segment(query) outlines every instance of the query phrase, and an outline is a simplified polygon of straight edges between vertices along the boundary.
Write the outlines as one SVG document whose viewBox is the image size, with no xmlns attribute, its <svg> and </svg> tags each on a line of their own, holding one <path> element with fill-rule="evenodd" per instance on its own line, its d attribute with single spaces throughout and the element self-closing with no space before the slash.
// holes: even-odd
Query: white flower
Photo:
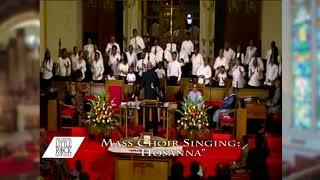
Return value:
<svg viewBox="0 0 320 180">
<path fill-rule="evenodd" d="M 102 120 L 102 123 L 105 123 L 105 120 Z"/>
</svg>

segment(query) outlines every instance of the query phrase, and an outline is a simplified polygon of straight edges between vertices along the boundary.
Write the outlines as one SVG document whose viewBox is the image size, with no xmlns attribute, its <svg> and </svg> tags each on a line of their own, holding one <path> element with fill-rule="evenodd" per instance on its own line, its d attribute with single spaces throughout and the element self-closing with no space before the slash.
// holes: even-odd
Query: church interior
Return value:
<svg viewBox="0 0 320 180">
<path fill-rule="evenodd" d="M 312 165 L 316 165 L 319 158 L 311 158 L 303 153 L 292 154 L 293 163 L 283 159 L 282 142 L 282 94 L 283 84 L 290 86 L 282 80 L 287 74 L 289 58 L 285 54 L 287 46 L 283 36 L 283 14 L 285 9 L 281 0 L 127 0 L 41 0 L 37 9 L 32 9 L 33 0 L 29 0 L 30 8 L 25 7 L 21 9 L 20 14 L 3 18 L 4 23 L 0 23 L 0 30 L 7 32 L 0 36 L 0 56 L 7 60 L 1 68 L 1 89 L 0 130 L 1 145 L 0 167 L 8 167 L 0 171 L 0 175 L 13 179 L 18 172 L 12 169 L 19 169 L 24 172 L 20 176 L 32 175 L 40 166 L 40 178 L 45 179 L 135 179 L 139 180 L 160 179 L 280 179 L 284 176 L 313 177 L 319 175 Z M 220 147 L 178 146 L 184 152 L 204 151 L 202 156 L 156 156 L 144 157 L 131 151 L 127 148 L 101 147 L 101 139 L 123 142 L 147 137 L 156 141 L 177 141 L 182 144 L 185 139 L 197 141 L 237 141 L 239 146 L 234 147 L 224 146 Z M 81 136 L 86 138 L 72 159 L 44 159 L 34 154 L 43 154 L 54 136 Z M 19 146 L 10 146 L 7 140 L 12 137 L 23 140 Z M 8 7 L 14 6 L 13 0 L 7 2 Z M 32 139 L 41 143 L 33 144 Z M 36 78 L 40 83 L 32 83 Z"/>
</svg>

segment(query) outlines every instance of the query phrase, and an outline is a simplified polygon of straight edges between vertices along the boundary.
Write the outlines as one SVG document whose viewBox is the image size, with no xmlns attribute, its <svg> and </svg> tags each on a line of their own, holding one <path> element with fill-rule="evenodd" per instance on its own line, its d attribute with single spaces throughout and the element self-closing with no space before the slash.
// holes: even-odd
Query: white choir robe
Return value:
<svg viewBox="0 0 320 180">
<path fill-rule="evenodd" d="M 232 82 L 232 86 L 236 88 L 243 88 L 245 84 L 245 71 L 243 67 L 241 66 L 235 66 L 231 69 L 231 73 L 233 78 Z"/>
<path fill-rule="evenodd" d="M 264 84 L 268 85 L 269 86 L 273 85 L 274 80 L 278 77 L 279 73 L 279 69 L 278 65 L 274 64 L 271 65 L 270 62 L 267 66 L 266 73 L 266 80 Z"/>
<path fill-rule="evenodd" d="M 95 59 L 95 52 L 98 52 L 100 56 L 99 57 L 99 61 L 100 59 L 103 63 L 103 57 L 101 51 L 97 50 L 91 54 L 91 58 L 89 58 L 89 63 L 92 64 L 92 63 Z"/>
<path fill-rule="evenodd" d="M 227 73 L 226 72 L 222 73 L 218 72 L 220 73 L 216 76 L 218 76 L 219 86 L 225 86 L 225 82 L 227 78 Z"/>
<path fill-rule="evenodd" d="M 178 77 L 178 82 L 180 81 L 182 73 L 180 63 L 176 60 L 169 62 L 167 68 L 167 77 L 169 77 L 173 76 Z"/>
<path fill-rule="evenodd" d="M 64 59 L 61 58 L 63 57 L 59 57 L 58 61 L 57 70 L 57 75 L 61 76 L 62 77 L 70 76 L 71 72 L 71 65 L 72 67 L 70 59 L 67 57 Z"/>
<path fill-rule="evenodd" d="M 227 50 L 224 50 L 224 56 L 226 60 L 226 64 L 227 62 L 228 66 L 234 57 L 235 55 L 235 53 L 230 47 L 227 52 Z"/>
<path fill-rule="evenodd" d="M 152 53 L 146 53 L 145 56 L 143 63 L 147 66 L 147 63 L 150 62 L 151 62 L 152 66 L 155 67 L 156 66 L 156 62 L 155 55 Z"/>
<path fill-rule="evenodd" d="M 41 69 L 42 74 L 42 78 L 45 79 L 51 79 L 53 76 L 53 60 L 51 59 L 47 62 L 43 62 Z"/>
<path fill-rule="evenodd" d="M 141 53 L 144 48 L 145 50 L 145 44 L 143 38 L 140 36 L 135 36 L 137 37 L 132 37 L 130 41 L 130 45 L 134 46 L 133 47 L 134 52 L 137 54 Z M 139 45 L 140 47 L 140 48 L 138 47 Z"/>
<path fill-rule="evenodd" d="M 75 66 L 76 63 L 78 62 L 79 58 L 78 54 L 74 55 L 73 53 L 71 56 L 72 69 L 73 71 L 77 70 Z"/>
<path fill-rule="evenodd" d="M 102 60 L 101 62 L 100 58 L 97 62 L 95 59 L 92 63 L 92 70 L 91 68 L 92 74 L 92 79 L 95 80 L 102 80 L 104 71 L 104 65 Z"/>
<path fill-rule="evenodd" d="M 84 51 L 88 52 L 87 57 L 91 62 L 93 59 L 90 59 L 93 57 L 94 59 L 94 55 L 91 54 L 94 54 L 94 45 L 92 44 L 86 44 L 83 49 L 84 49 Z"/>
<path fill-rule="evenodd" d="M 163 69 L 158 68 L 154 71 L 157 73 L 159 79 L 162 79 L 166 77 L 166 73 L 164 69 L 162 68 Z"/>
<path fill-rule="evenodd" d="M 248 83 L 251 86 L 257 87 L 261 86 L 261 81 L 263 78 L 262 70 L 261 70 L 259 66 L 255 67 L 250 67 L 249 70 L 249 77 L 250 79 Z"/>
<path fill-rule="evenodd" d="M 192 41 L 190 40 L 186 40 L 182 42 L 180 50 L 181 51 L 179 52 L 184 54 L 183 59 L 184 59 L 184 63 L 188 63 L 190 62 L 189 58 L 189 54 L 190 55 L 192 54 L 194 50 L 194 46 Z M 180 58 L 182 58 L 181 56 Z"/>
<path fill-rule="evenodd" d="M 228 65 L 227 61 L 225 57 L 220 58 L 222 57 L 218 56 L 215 61 L 214 66 L 214 70 L 217 70 L 219 67 L 224 66 L 226 71 L 229 69 L 229 63 Z"/>
<path fill-rule="evenodd" d="M 196 54 L 193 54 L 191 58 L 192 66 L 192 75 L 193 75 L 197 76 L 197 72 L 200 66 L 202 66 L 204 63 L 204 61 L 202 56 L 199 52 L 196 56 Z"/>
<path fill-rule="evenodd" d="M 142 77 L 143 72 L 147 71 L 146 70 L 146 65 L 144 63 L 144 59 L 140 59 L 139 61 L 138 59 L 138 63 L 137 61 L 135 72 L 137 72 L 140 77 Z"/>
<path fill-rule="evenodd" d="M 105 51 L 105 53 L 109 55 L 111 52 L 113 44 L 114 45 L 117 47 L 117 53 L 119 53 L 120 55 L 121 50 L 119 44 L 115 42 L 116 43 L 111 43 L 111 42 L 107 44 Z"/>
<path fill-rule="evenodd" d="M 118 72 L 119 76 L 126 77 L 127 74 L 129 70 L 129 66 L 127 62 L 127 64 L 121 63 L 119 63 L 118 68 Z"/>
<path fill-rule="evenodd" d="M 257 57 L 257 62 L 258 66 L 262 72 L 263 70 L 264 72 L 264 64 L 261 58 L 259 57 Z M 255 57 L 253 57 L 250 61 L 249 65 L 249 69 L 253 67 L 253 61 Z"/>
<path fill-rule="evenodd" d="M 158 64 L 158 63 L 163 61 L 163 50 L 158 44 L 157 46 L 153 46 L 151 49 L 151 54 L 152 52 L 155 56 L 156 63 Z"/>
<path fill-rule="evenodd" d="M 85 77 L 86 67 L 86 63 L 84 59 L 82 59 L 80 63 L 79 60 L 76 62 L 75 61 L 74 68 L 75 68 L 74 71 L 79 70 L 81 70 L 82 74 L 82 76 L 81 80 L 83 80 Z"/>
<path fill-rule="evenodd" d="M 132 52 L 131 54 L 128 52 L 126 52 L 126 56 L 128 61 L 129 66 L 133 66 L 134 69 L 138 60 L 136 53 Z"/>
<path fill-rule="evenodd" d="M 110 67 L 111 65 L 111 70 L 113 71 L 114 75 L 118 75 L 118 65 L 120 61 L 121 57 L 120 54 L 116 53 L 118 54 L 112 55 L 114 54 L 109 54 L 109 61 L 108 63 Z"/>
<path fill-rule="evenodd" d="M 168 63 L 172 61 L 172 55 L 171 51 L 166 49 L 164 52 L 164 59 L 167 61 L 165 62 L 169 62 Z"/>
<path fill-rule="evenodd" d="M 198 79 L 198 83 L 200 84 L 204 84 L 206 85 L 210 83 L 210 80 L 212 76 L 212 71 L 210 66 L 208 64 L 207 66 L 201 65 L 197 71 L 197 74 L 199 78 Z M 204 78 L 200 78 L 200 76 L 204 76 Z"/>
<path fill-rule="evenodd" d="M 129 85 L 131 84 L 132 85 L 135 81 L 136 83 L 136 75 L 133 73 L 128 73 L 126 77 L 126 79 Z"/>
<path fill-rule="evenodd" d="M 257 48 L 253 46 L 249 46 L 246 48 L 246 52 L 244 62 L 241 63 L 248 65 L 249 64 L 251 60 L 254 56 L 256 54 Z"/>
</svg>

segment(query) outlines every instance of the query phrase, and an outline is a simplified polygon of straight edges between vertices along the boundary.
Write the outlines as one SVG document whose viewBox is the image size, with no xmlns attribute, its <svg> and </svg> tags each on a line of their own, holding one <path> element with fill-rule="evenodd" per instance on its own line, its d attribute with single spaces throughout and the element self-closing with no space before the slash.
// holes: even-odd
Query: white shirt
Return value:
<svg viewBox="0 0 320 180">
<path fill-rule="evenodd" d="M 240 62 L 243 62 L 245 57 L 243 53 L 239 52 L 236 52 L 234 55 L 233 60 L 235 60 L 237 58 L 241 59 L 240 60 Z"/>
<path fill-rule="evenodd" d="M 250 79 L 248 83 L 250 86 L 254 86 L 256 87 L 261 86 L 261 82 L 260 81 L 263 77 L 262 71 L 259 66 L 255 67 L 254 68 L 253 66 L 249 68 L 249 77 Z"/>
<path fill-rule="evenodd" d="M 102 61 L 99 59 L 98 61 L 94 60 L 92 64 L 92 79 L 95 80 L 102 80 L 103 76 L 104 68 L 103 61 Z"/>
<path fill-rule="evenodd" d="M 64 59 L 61 58 L 63 57 L 59 57 L 58 61 L 58 65 L 57 74 L 58 75 L 62 77 L 70 76 L 71 72 L 71 62 L 69 58 L 67 57 Z"/>
<path fill-rule="evenodd" d="M 196 75 L 197 77 L 197 72 L 199 67 L 204 64 L 203 58 L 201 54 L 199 52 L 196 56 L 196 54 L 193 54 L 191 58 L 192 64 L 192 75 Z"/>
<path fill-rule="evenodd" d="M 138 72 L 138 75 L 141 76 L 142 76 L 142 73 L 146 71 L 146 68 L 144 62 L 143 64 L 144 59 L 139 59 L 141 60 L 138 60 L 136 67 L 136 72 Z"/>
<path fill-rule="evenodd" d="M 159 79 L 165 78 L 166 74 L 164 69 L 162 68 L 163 69 L 158 68 L 154 71 L 157 73 Z"/>
<path fill-rule="evenodd" d="M 163 54 L 163 50 L 158 44 L 157 46 L 153 46 L 151 49 L 151 54 L 152 52 L 155 56 L 156 63 L 162 62 Z"/>
<path fill-rule="evenodd" d="M 115 55 L 111 54 L 109 54 L 109 61 L 108 63 L 110 67 L 111 65 L 111 70 L 113 71 L 114 75 L 118 75 L 118 63 L 119 63 L 121 58 L 120 54 L 116 53 Z"/>
<path fill-rule="evenodd" d="M 246 64 L 249 64 L 251 60 L 254 56 L 256 54 L 257 48 L 253 46 L 248 46 L 246 49 L 246 53 L 245 57 L 244 62 L 241 63 L 248 65 Z"/>
<path fill-rule="evenodd" d="M 78 54 L 74 55 L 73 53 L 71 56 L 72 70 L 75 71 L 76 69 L 75 65 L 76 63 L 79 59 L 79 58 Z"/>
<path fill-rule="evenodd" d="M 92 44 L 86 44 L 83 49 L 84 49 L 84 51 L 88 52 L 88 59 L 90 60 L 94 60 L 90 58 L 92 58 L 92 54 L 94 54 L 94 45 Z"/>
<path fill-rule="evenodd" d="M 183 59 L 184 59 L 184 63 L 188 63 L 189 61 L 189 55 L 191 55 L 191 54 L 194 50 L 194 46 L 192 41 L 190 40 L 186 40 L 182 42 L 181 46 L 180 53 L 182 52 L 184 54 Z"/>
<path fill-rule="evenodd" d="M 227 70 L 229 69 L 229 63 L 228 65 L 227 61 L 225 57 L 220 58 L 222 57 L 218 56 L 215 61 L 214 65 L 214 69 L 217 70 L 219 67 L 224 66 L 226 71 Z"/>
<path fill-rule="evenodd" d="M 145 57 L 143 62 L 146 66 L 148 62 L 152 62 L 151 63 L 154 68 L 156 65 L 155 55 L 152 53 L 147 53 L 146 52 Z"/>
<path fill-rule="evenodd" d="M 172 60 L 172 52 L 177 52 L 176 49 L 176 44 L 174 43 L 167 43 L 166 46 L 166 48 L 164 52 L 164 58 L 167 62 L 171 62 Z"/>
<path fill-rule="evenodd" d="M 266 79 L 265 84 L 271 86 L 269 85 L 273 85 L 273 81 L 278 77 L 279 73 L 279 69 L 278 65 L 274 64 L 271 65 L 270 62 L 267 66 L 266 73 Z"/>
<path fill-rule="evenodd" d="M 262 72 L 264 69 L 264 64 L 261 58 L 259 57 L 257 57 L 257 62 L 258 66 Z M 249 66 L 249 70 L 252 66 L 253 68 L 253 62 L 255 57 L 253 57 L 250 61 Z"/>
<path fill-rule="evenodd" d="M 219 86 L 225 86 L 225 81 L 227 77 L 227 73 L 225 71 L 224 73 L 220 73 L 216 76 L 218 76 Z"/>
<path fill-rule="evenodd" d="M 231 69 L 231 73 L 233 78 L 232 82 L 232 86 L 236 88 L 243 88 L 245 83 L 245 78 L 244 80 L 245 75 L 245 71 L 243 67 L 239 65 L 240 66 L 235 66 Z"/>
<path fill-rule="evenodd" d="M 52 70 L 53 72 L 53 61 L 51 58 L 49 61 L 45 62 L 43 62 L 42 69 L 43 75 L 42 73 L 42 78 L 45 79 L 51 79 L 53 75 Z"/>
<path fill-rule="evenodd" d="M 117 53 L 121 54 L 119 53 L 121 52 L 119 44 L 115 42 L 113 43 L 112 44 L 111 42 L 107 44 L 105 51 L 106 54 L 110 54 L 111 52 L 112 47 L 114 44 L 117 48 Z"/>
<path fill-rule="evenodd" d="M 136 81 L 136 77 L 134 73 L 128 73 L 127 76 L 127 78 L 126 78 L 129 83 L 132 83 Z"/>
<path fill-rule="evenodd" d="M 91 55 L 91 58 L 89 59 L 89 63 L 93 64 L 91 63 L 94 61 L 95 57 L 95 52 L 98 52 L 100 56 L 99 57 L 99 61 L 100 59 L 103 63 L 103 58 L 102 53 L 98 50 L 94 51 L 93 52 Z"/>
<path fill-rule="evenodd" d="M 228 64 L 230 64 L 231 61 L 235 55 L 235 53 L 230 47 L 227 52 L 227 50 L 224 50 L 224 57 L 225 57 Z"/>
<path fill-rule="evenodd" d="M 173 76 L 178 77 L 178 81 L 180 81 L 181 77 L 182 74 L 181 69 L 180 63 L 176 60 L 169 62 L 167 68 L 167 76 L 169 77 Z"/>
<path fill-rule="evenodd" d="M 83 80 L 85 77 L 86 67 L 86 63 L 84 59 L 82 59 L 79 63 L 79 60 L 75 62 L 76 63 L 72 66 L 74 67 L 74 71 L 81 69 L 79 70 L 81 70 L 83 76 L 82 76 L 81 80 Z"/>
<path fill-rule="evenodd" d="M 107 78 L 107 80 L 115 80 L 115 77 L 113 76 L 108 75 Z"/>
<path fill-rule="evenodd" d="M 131 46 L 132 44 L 135 53 L 137 54 L 141 52 L 142 52 L 143 49 L 145 49 L 145 46 L 143 38 L 139 36 L 138 36 L 131 38 L 130 43 Z M 140 48 L 138 47 L 139 45 L 140 47 Z"/>
<path fill-rule="evenodd" d="M 128 72 L 129 68 L 128 62 L 127 64 L 121 63 L 118 65 L 118 71 L 120 76 L 124 76 L 125 77 Z M 124 72 L 121 72 L 122 71 Z"/>
<path fill-rule="evenodd" d="M 199 76 L 198 81 L 198 83 L 201 84 L 206 84 L 206 85 L 210 83 L 210 80 L 212 76 L 212 71 L 210 66 L 208 65 L 206 66 L 202 65 L 198 68 L 197 72 L 198 78 Z M 200 76 L 204 76 L 204 78 L 200 78 Z"/>
<path fill-rule="evenodd" d="M 138 60 L 136 53 L 132 52 L 130 55 L 130 52 L 126 52 L 126 54 L 129 66 L 132 66 L 132 64 L 134 68 L 135 67 Z"/>
</svg>

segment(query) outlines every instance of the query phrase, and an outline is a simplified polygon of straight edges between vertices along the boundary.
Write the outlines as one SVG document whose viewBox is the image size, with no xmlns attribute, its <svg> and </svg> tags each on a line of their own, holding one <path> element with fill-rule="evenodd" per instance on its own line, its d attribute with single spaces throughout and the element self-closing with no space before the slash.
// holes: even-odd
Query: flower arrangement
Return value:
<svg viewBox="0 0 320 180">
<path fill-rule="evenodd" d="M 192 101 L 187 95 L 185 98 L 184 96 L 184 100 L 182 103 L 182 110 L 176 110 L 181 116 L 181 117 L 177 122 L 178 126 L 178 130 L 179 130 L 181 134 L 188 134 L 190 138 L 193 138 L 200 135 L 199 133 L 204 133 L 208 132 L 208 126 L 209 126 L 207 114 L 207 110 L 211 108 L 212 107 L 207 107 L 202 103 L 203 101 L 197 97 Z"/>
<path fill-rule="evenodd" d="M 110 103 L 107 101 L 107 99 L 106 95 L 102 95 L 100 96 L 96 96 L 96 100 L 90 100 L 91 110 L 87 113 L 87 117 L 89 120 L 89 124 L 90 132 L 103 133 L 104 136 L 106 136 L 113 130 L 117 129 L 118 127 L 118 120 L 115 115 L 114 112 L 114 108 L 113 108 L 115 105 L 112 100 Z"/>
</svg>

